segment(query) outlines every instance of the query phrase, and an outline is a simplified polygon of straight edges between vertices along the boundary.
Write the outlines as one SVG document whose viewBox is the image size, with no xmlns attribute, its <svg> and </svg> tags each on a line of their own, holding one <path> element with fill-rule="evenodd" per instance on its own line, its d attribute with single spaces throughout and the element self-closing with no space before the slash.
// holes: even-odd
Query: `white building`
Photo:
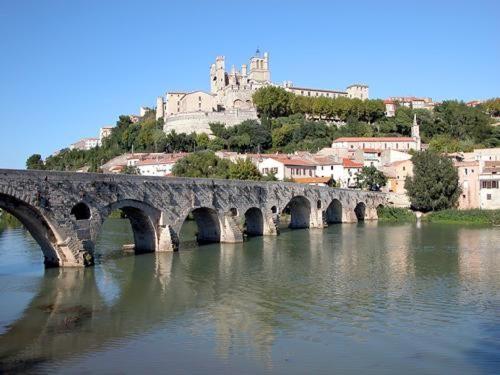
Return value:
<svg viewBox="0 0 500 375">
<path fill-rule="evenodd" d="M 99 138 L 84 138 L 74 143 L 69 146 L 70 150 L 76 150 L 74 149 L 81 150 L 89 150 L 98 146 L 99 144 Z"/>
<path fill-rule="evenodd" d="M 184 153 L 180 153 L 178 154 L 166 154 L 153 156 L 142 159 L 138 161 L 135 165 L 138 170 L 140 175 L 149 176 L 168 176 L 172 174 L 172 170 L 176 162 L 187 155 Z"/>
<path fill-rule="evenodd" d="M 99 133 L 99 139 L 98 143 L 100 147 L 101 146 L 104 139 L 110 136 L 112 132 L 114 127 L 112 126 L 104 126 L 106 127 L 101 127 Z"/>
</svg>

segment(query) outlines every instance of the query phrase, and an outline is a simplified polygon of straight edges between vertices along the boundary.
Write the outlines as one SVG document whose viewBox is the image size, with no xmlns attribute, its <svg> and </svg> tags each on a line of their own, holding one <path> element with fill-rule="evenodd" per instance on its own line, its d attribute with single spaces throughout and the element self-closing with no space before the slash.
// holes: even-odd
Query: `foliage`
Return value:
<svg viewBox="0 0 500 375">
<path fill-rule="evenodd" d="M 139 169 L 135 166 L 126 166 L 122 171 L 121 173 L 125 174 L 134 175 L 139 175 Z"/>
<path fill-rule="evenodd" d="M 433 137 L 429 144 L 429 149 L 436 152 L 440 153 L 463 152 L 469 152 L 473 151 L 476 146 L 471 139 L 466 139 L 462 140 L 453 138 L 447 134 L 444 134 Z"/>
<path fill-rule="evenodd" d="M 13 227 L 11 228 L 19 227 L 22 225 L 18 219 L 6 211 L 1 209 L 0 210 L 0 231 L 4 230 L 2 229 Z"/>
<path fill-rule="evenodd" d="M 26 164 L 27 169 L 32 169 L 41 170 L 45 169 L 45 166 L 43 162 L 42 158 L 40 154 L 33 154 L 27 159 Z"/>
<path fill-rule="evenodd" d="M 372 123 L 384 117 L 385 107 L 382 100 L 368 100 L 352 99 L 344 97 L 333 98 L 321 97 L 311 97 L 296 95 L 285 90 L 285 89 L 272 86 L 268 86 L 258 89 L 253 96 L 253 101 L 258 111 L 262 115 L 266 115 L 274 118 L 294 114 L 306 114 L 318 119 L 345 121 L 350 117 L 362 122 Z"/>
<path fill-rule="evenodd" d="M 264 178 L 259 172 L 257 168 L 250 159 L 239 159 L 234 163 L 226 159 L 219 158 L 211 151 L 200 151 L 191 154 L 177 161 L 172 171 L 175 176 L 184 177 L 196 177 L 230 179 L 247 180 L 269 180 L 269 178 Z"/>
<path fill-rule="evenodd" d="M 413 177 L 407 177 L 405 184 L 406 189 L 413 209 L 425 212 L 447 209 L 455 206 L 461 191 L 458 181 L 458 173 L 453 165 L 451 160 L 432 151 L 423 151 L 415 153 L 412 157 L 412 161 L 414 166 L 413 173 Z"/>
<path fill-rule="evenodd" d="M 177 161 L 172 170 L 172 172 L 175 176 L 184 177 L 220 178 L 225 179 L 229 178 L 229 167 L 231 162 L 228 160 L 219 158 L 211 151 L 199 151 L 186 156 L 178 161 Z"/>
<path fill-rule="evenodd" d="M 381 187 L 385 186 L 387 183 L 387 177 L 383 173 L 373 166 L 365 166 L 356 176 L 356 187 L 373 191 L 379 191 Z"/>
<path fill-rule="evenodd" d="M 410 210 L 403 208 L 394 207 L 386 206 L 381 206 L 377 208 L 378 219 L 379 221 L 400 222 L 412 222 L 416 221 L 416 215 Z"/>
<path fill-rule="evenodd" d="M 234 151 L 241 152 L 260 152 L 269 148 L 272 144 L 272 139 L 270 131 L 256 120 L 245 120 L 241 124 L 226 128 L 224 124 L 216 123 L 210 124 L 211 131 L 217 138 L 221 139 L 225 147 Z"/>
<path fill-rule="evenodd" d="M 487 113 L 491 116 L 494 117 L 500 117 L 500 98 L 492 98 L 492 99 L 485 101 L 487 102 L 482 103 L 480 107 Z"/>
<path fill-rule="evenodd" d="M 424 136 L 428 138 L 443 134 L 446 134 L 453 138 L 460 139 L 464 139 L 469 138 L 478 143 L 491 136 L 492 129 L 490 117 L 484 112 L 477 108 L 468 107 L 465 103 L 456 101 L 444 101 L 442 104 L 435 107 L 432 121 L 428 123 L 422 124 L 422 131 Z"/>
<path fill-rule="evenodd" d="M 247 158 L 243 159 L 237 159 L 235 163 L 231 163 L 229 167 L 229 178 L 233 179 L 242 180 L 261 180 L 262 176 L 257 168 L 250 159 Z"/>
<path fill-rule="evenodd" d="M 443 211 L 433 212 L 424 216 L 423 220 L 436 223 L 479 224 L 500 225 L 500 210 L 488 210 L 472 209 L 466 210 L 448 209 Z"/>
</svg>

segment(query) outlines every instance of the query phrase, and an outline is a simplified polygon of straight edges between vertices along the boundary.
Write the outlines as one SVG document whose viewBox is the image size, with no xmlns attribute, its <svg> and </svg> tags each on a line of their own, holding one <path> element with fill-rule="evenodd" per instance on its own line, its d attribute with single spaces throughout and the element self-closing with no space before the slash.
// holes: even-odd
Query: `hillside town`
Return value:
<svg viewBox="0 0 500 375">
<path fill-rule="evenodd" d="M 412 110 L 413 118 L 409 136 L 378 136 L 340 137 L 333 139 L 332 144 L 315 151 L 297 150 L 290 152 L 241 152 L 223 149 L 215 152 L 217 157 L 234 162 L 240 159 L 249 159 L 262 176 L 273 176 L 276 180 L 353 189 L 357 188 L 357 176 L 364 167 L 374 167 L 385 175 L 387 182 L 380 190 L 390 194 L 391 200 L 395 206 L 406 207 L 410 205 L 404 185 L 406 178 L 413 175 L 412 153 L 427 149 L 429 145 L 422 142 L 416 111 L 432 112 L 439 104 L 428 97 L 394 96 L 383 100 L 384 116 L 389 119 L 395 117 L 399 108 Z M 343 98 L 365 102 L 369 100 L 369 87 L 365 84 L 352 84 L 344 90 L 311 88 L 294 85 L 290 80 L 278 85 L 271 81 L 270 58 L 267 52 L 261 55 L 258 50 L 250 60 L 249 65 L 243 64 L 238 71 L 234 66 L 226 72 L 225 58 L 219 55 L 209 69 L 210 92 L 196 91 L 192 92 L 170 91 L 156 99 L 156 108 L 141 107 L 138 115 L 129 115 L 128 119 L 132 124 L 139 123 L 151 112 L 156 120 L 162 121 L 164 133 L 189 134 L 207 134 L 210 139 L 214 138 L 210 124 L 222 124 L 226 127 L 233 127 L 245 121 L 259 121 L 259 113 L 252 97 L 260 88 L 275 87 L 303 99 L 319 98 L 332 99 Z M 500 148 L 484 148 L 463 152 L 453 152 L 445 153 L 458 170 L 461 192 L 458 204 L 459 209 L 500 209 Z M 133 146 L 130 150 L 103 163 L 100 167 L 103 173 L 135 173 L 146 176 L 172 177 L 175 164 L 191 153 L 187 152 L 134 152 Z M 114 126 L 105 126 L 100 129 L 98 137 L 82 139 L 70 145 L 69 150 L 90 150 L 103 145 L 104 140 L 112 134 Z M 324 120 L 340 128 L 347 122 L 339 117 L 324 116 L 320 115 L 306 115 L 313 120 Z M 466 102 L 467 107 L 475 107 L 482 104 L 482 100 Z M 84 166 L 80 171 L 88 171 Z"/>
</svg>

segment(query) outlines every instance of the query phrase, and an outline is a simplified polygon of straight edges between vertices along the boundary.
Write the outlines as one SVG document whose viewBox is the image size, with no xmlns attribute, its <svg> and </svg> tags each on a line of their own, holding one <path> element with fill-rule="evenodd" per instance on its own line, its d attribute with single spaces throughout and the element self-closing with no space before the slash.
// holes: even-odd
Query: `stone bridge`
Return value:
<svg viewBox="0 0 500 375">
<path fill-rule="evenodd" d="M 231 243 L 242 242 L 245 235 L 278 235 L 281 215 L 286 212 L 290 228 L 323 228 L 332 223 L 347 223 L 377 219 L 377 207 L 386 204 L 386 195 L 381 193 L 329 188 L 292 183 L 155 177 L 64 172 L 9 170 L 0 169 L 0 207 L 18 218 L 39 244 L 43 252 L 46 266 L 88 266 L 94 264 L 94 245 L 103 223 L 113 210 L 121 209 L 130 221 L 134 237 L 135 252 L 178 251 L 180 228 L 190 213 L 198 226 L 197 241 L 202 242 L 222 242 Z"/>
</svg>

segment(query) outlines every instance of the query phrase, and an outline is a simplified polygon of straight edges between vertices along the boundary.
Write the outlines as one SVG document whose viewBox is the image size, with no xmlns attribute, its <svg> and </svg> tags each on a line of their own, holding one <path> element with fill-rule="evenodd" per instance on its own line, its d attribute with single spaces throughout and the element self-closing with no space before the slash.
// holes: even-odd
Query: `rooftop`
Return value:
<svg viewBox="0 0 500 375">
<path fill-rule="evenodd" d="M 346 142 L 415 142 L 415 139 L 410 137 L 342 137 L 334 140 L 333 143 Z"/>
</svg>

